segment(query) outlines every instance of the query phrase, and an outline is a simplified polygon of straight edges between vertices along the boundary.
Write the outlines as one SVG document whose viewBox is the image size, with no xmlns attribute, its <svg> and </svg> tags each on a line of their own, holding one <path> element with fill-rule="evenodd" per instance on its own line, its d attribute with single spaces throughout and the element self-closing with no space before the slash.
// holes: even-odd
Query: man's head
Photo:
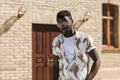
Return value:
<svg viewBox="0 0 120 80">
<path fill-rule="evenodd" d="M 74 31 L 73 26 L 73 20 L 71 14 L 68 10 L 63 10 L 57 13 L 57 20 L 56 18 L 57 22 L 57 25 L 60 30 L 65 36 L 69 36 L 69 35 L 73 34 Z"/>
<path fill-rule="evenodd" d="M 66 16 L 68 16 L 72 21 L 72 18 L 71 13 L 67 10 L 63 10 L 57 13 L 57 19 L 64 18 Z"/>
</svg>

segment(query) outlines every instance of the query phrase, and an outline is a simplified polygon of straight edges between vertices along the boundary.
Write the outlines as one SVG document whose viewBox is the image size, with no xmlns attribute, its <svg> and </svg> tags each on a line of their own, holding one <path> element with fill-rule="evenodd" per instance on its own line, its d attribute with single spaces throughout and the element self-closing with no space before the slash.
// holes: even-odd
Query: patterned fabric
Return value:
<svg viewBox="0 0 120 80">
<path fill-rule="evenodd" d="M 64 40 L 64 36 L 61 34 L 56 37 L 53 41 L 52 46 L 53 54 L 57 56 L 59 56 L 59 80 L 85 80 L 86 77 L 88 73 L 88 67 L 87 65 L 89 60 L 88 59 L 88 55 L 87 53 L 96 48 L 93 44 L 93 42 L 92 38 L 88 35 L 84 34 L 85 33 L 76 32 L 74 39 L 75 39 L 74 42 L 75 40 L 74 45 L 76 46 L 70 46 L 74 48 L 71 48 L 75 50 L 74 51 L 72 61 L 69 61 L 68 56 L 69 58 L 69 54 L 65 52 L 66 47 L 63 46 L 65 45 L 63 45 L 65 41 Z M 71 43 L 73 43 L 72 41 Z"/>
</svg>

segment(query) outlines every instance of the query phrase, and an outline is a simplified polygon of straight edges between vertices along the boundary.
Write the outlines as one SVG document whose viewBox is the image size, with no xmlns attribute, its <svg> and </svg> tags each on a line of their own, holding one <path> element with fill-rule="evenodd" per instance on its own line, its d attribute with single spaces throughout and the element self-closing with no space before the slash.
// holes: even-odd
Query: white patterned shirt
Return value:
<svg viewBox="0 0 120 80">
<path fill-rule="evenodd" d="M 91 36 L 88 35 L 83 33 L 77 32 L 76 33 L 76 34 L 70 37 L 65 38 L 67 37 L 65 37 L 61 34 L 54 38 L 52 45 L 53 46 L 52 51 L 53 49 L 53 54 L 60 57 L 59 62 L 60 69 L 61 68 L 63 68 L 63 71 L 59 71 L 60 79 L 61 80 L 69 79 L 74 80 L 85 80 L 86 77 L 88 73 L 88 66 L 84 64 L 87 63 L 88 65 L 88 55 L 89 57 L 88 53 L 92 50 L 96 48 L 93 44 L 93 38 L 92 40 Z M 72 67 L 70 67 L 74 65 L 72 64 L 76 64 L 77 68 L 78 66 L 78 71 L 75 73 L 69 70 L 72 70 Z M 60 56 L 61 52 L 64 58 L 61 58 Z M 79 56 L 82 55 L 82 57 Z M 64 66 L 64 67 L 61 66 L 65 65 Z M 76 45 L 77 43 L 77 47 Z M 71 69 L 68 69 L 69 68 Z"/>
</svg>

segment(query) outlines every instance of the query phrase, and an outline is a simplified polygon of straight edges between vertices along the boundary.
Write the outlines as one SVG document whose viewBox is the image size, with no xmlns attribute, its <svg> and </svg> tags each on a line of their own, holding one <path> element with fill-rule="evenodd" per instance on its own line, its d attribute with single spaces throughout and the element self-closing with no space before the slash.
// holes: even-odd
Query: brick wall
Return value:
<svg viewBox="0 0 120 80">
<path fill-rule="evenodd" d="M 101 67 L 101 71 L 100 71 L 102 78 L 101 76 L 101 80 L 120 80 L 120 75 L 119 77 L 120 71 L 120 53 L 103 53 L 101 56 L 102 63 Z"/>
<path fill-rule="evenodd" d="M 32 42 L 31 37 L 31 24 L 32 24 L 29 20 L 31 20 L 31 18 L 29 19 L 30 13 L 27 17 L 28 12 L 29 14 L 28 9 L 26 13 L 20 20 L 15 23 L 9 31 L 0 37 L 0 80 L 32 80 L 32 58 L 31 54 L 32 50 L 31 45 Z M 24 4 L 26 8 L 30 6 L 26 5 L 27 4 L 29 4 L 29 2 L 23 2 L 19 0 L 0 0 L 0 25 L 2 25 L 4 21 L 8 19 L 10 16 L 17 15 L 17 11 L 20 6 Z"/>
<path fill-rule="evenodd" d="M 83 14 L 87 11 L 91 13 L 92 17 L 89 21 L 82 25 L 82 27 L 78 30 L 84 32 L 85 32 L 89 34 L 94 38 L 95 44 L 98 48 L 98 49 L 101 53 L 102 41 L 102 20 L 101 18 L 102 14 L 101 10 L 102 10 L 101 4 L 102 6 L 102 0 L 58 0 L 60 1 L 56 0 L 0 0 L 0 25 L 11 16 L 17 14 L 17 10 L 20 6 L 24 6 L 26 8 L 26 12 L 24 16 L 18 21 L 13 25 L 9 32 L 8 32 L 0 37 L 0 80 L 32 80 L 32 37 L 31 32 L 32 34 L 32 23 L 45 24 L 56 24 L 56 13 L 61 10 L 64 9 L 70 10 L 71 14 L 72 13 L 74 20 L 75 21 L 76 21 L 83 16 Z M 101 79 L 101 77 L 99 73 L 95 80 L 100 79 Z M 118 0 L 116 0 L 116 1 L 120 3 L 120 1 Z"/>
</svg>

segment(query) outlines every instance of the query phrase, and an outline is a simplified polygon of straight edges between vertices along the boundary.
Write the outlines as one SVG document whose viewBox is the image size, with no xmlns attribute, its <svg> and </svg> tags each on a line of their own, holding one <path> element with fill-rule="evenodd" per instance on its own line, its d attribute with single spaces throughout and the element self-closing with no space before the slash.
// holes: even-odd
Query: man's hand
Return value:
<svg viewBox="0 0 120 80">
<path fill-rule="evenodd" d="M 18 9 L 18 13 L 17 17 L 20 18 L 25 14 L 25 8 L 21 7 Z"/>
</svg>

